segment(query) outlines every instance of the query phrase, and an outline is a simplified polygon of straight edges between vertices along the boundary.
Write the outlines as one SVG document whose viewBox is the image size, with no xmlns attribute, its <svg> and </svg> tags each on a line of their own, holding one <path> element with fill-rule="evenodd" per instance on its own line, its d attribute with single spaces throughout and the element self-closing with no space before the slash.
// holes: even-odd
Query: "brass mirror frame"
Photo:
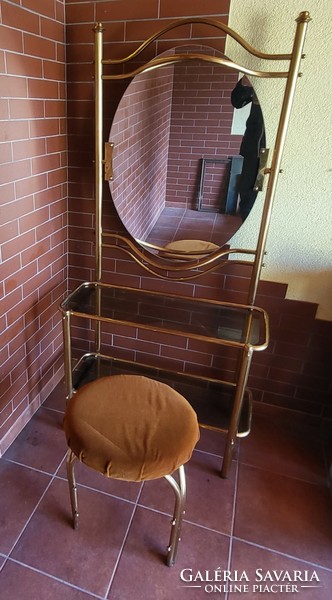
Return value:
<svg viewBox="0 0 332 600">
<path fill-rule="evenodd" d="M 231 28 L 215 19 L 203 18 L 178 19 L 159 31 L 144 42 L 131 54 L 121 59 L 103 59 L 103 25 L 97 22 L 94 28 L 95 38 L 95 173 L 96 230 L 95 234 L 96 246 L 96 281 L 100 282 L 102 278 L 102 256 L 103 248 L 117 248 L 123 251 L 149 272 L 160 278 L 182 280 L 193 279 L 226 263 L 230 255 L 250 255 L 252 260 L 234 258 L 233 262 L 237 264 L 249 264 L 253 266 L 248 295 L 248 304 L 253 305 L 255 301 L 265 250 L 272 209 L 290 116 L 294 98 L 297 80 L 300 75 L 300 65 L 303 58 L 303 48 L 308 24 L 311 19 L 308 11 L 302 11 L 298 17 L 291 54 L 267 54 L 253 47 Z M 199 259 L 180 261 L 163 258 L 146 251 L 132 238 L 102 230 L 103 170 L 105 165 L 106 180 L 112 177 L 112 149 L 108 143 L 105 148 L 105 158 L 103 154 L 103 82 L 107 80 L 118 80 L 131 79 L 136 75 L 172 64 L 198 60 L 224 66 L 250 76 L 261 78 L 284 78 L 286 82 L 271 165 L 260 168 L 260 175 L 268 175 L 268 180 L 257 244 L 255 249 L 246 249 L 240 248 L 232 249 L 225 247 Z M 196 23 L 207 25 L 228 35 L 253 56 L 265 60 L 288 61 L 288 71 L 258 71 L 224 58 L 199 53 L 179 54 L 155 58 L 129 72 L 120 74 L 104 74 L 104 67 L 111 65 L 123 65 L 134 59 L 153 42 L 169 31 L 183 25 Z"/>
</svg>

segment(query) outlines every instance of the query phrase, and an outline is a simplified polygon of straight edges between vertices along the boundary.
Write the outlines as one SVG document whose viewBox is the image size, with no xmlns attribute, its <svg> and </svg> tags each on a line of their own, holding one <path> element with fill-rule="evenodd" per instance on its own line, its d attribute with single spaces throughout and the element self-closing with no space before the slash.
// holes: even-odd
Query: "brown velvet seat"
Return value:
<svg viewBox="0 0 332 600">
<path fill-rule="evenodd" d="M 164 246 L 161 253 L 164 257 L 175 258 L 182 260 L 192 260 L 202 258 L 214 252 L 219 249 L 219 246 L 213 243 L 202 240 L 189 239 L 187 240 L 179 240 L 171 242 Z"/>
<path fill-rule="evenodd" d="M 77 459 L 107 477 L 130 481 L 141 481 L 166 477 L 175 492 L 176 501 L 167 561 L 169 565 L 174 563 L 185 500 L 185 478 L 183 465 L 188 461 L 199 438 L 199 429 L 196 414 L 186 399 L 169 386 L 165 384 L 146 377 L 133 375 L 115 375 L 98 379 L 84 386 L 68 400 L 64 421 L 64 428 L 69 448 L 67 460 L 68 479 L 70 488 L 74 527 L 78 525 L 77 494 L 74 471 L 74 463 Z M 179 482 L 170 474 L 179 469 Z"/>
</svg>

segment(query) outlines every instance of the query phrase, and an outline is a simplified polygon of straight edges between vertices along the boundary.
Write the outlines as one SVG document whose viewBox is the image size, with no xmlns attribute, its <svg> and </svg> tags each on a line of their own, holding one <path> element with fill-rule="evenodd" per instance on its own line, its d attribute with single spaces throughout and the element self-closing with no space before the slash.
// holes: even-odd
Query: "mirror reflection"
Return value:
<svg viewBox="0 0 332 600">
<path fill-rule="evenodd" d="M 247 217 L 256 199 L 255 182 L 258 168 L 259 152 L 265 141 L 263 117 L 257 98 L 249 80 L 223 66 L 200 61 L 186 61 L 137 75 L 129 85 L 118 107 L 108 140 L 114 144 L 113 163 L 113 179 L 110 183 L 111 194 L 117 211 L 126 229 L 136 240 L 172 251 L 174 241 L 177 252 L 197 253 L 197 257 L 227 243 Z M 216 54 L 211 48 L 181 46 L 171 52 L 194 52 Z"/>
</svg>

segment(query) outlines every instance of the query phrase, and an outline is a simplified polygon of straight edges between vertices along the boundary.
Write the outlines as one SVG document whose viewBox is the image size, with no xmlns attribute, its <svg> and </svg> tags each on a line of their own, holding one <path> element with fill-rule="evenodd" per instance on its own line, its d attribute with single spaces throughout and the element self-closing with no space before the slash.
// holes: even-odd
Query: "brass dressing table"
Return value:
<svg viewBox="0 0 332 600">
<path fill-rule="evenodd" d="M 173 383 L 182 390 L 191 385 L 197 388 L 202 401 L 197 410 L 201 426 L 228 430 L 221 473 L 222 477 L 227 477 L 236 438 L 249 434 L 251 419 L 251 392 L 246 388 L 253 352 L 265 350 L 269 340 L 268 316 L 264 310 L 255 304 L 271 213 L 287 129 L 299 71 L 309 14 L 303 11 L 298 17 L 292 53 L 288 54 L 265 54 L 254 48 L 226 25 L 213 19 L 184 19 L 176 21 L 147 40 L 131 55 L 122 59 L 107 59 L 103 57 L 103 27 L 99 22 L 95 27 L 95 229 L 96 260 L 95 281 L 83 283 L 61 303 L 64 339 L 66 388 L 69 399 L 82 382 L 106 374 L 120 371 L 142 373 Z M 252 249 L 233 248 L 224 244 L 210 252 L 197 252 L 184 256 L 179 252 L 163 254 L 162 248 L 132 236 L 105 230 L 103 218 L 103 181 L 117 181 L 117 172 L 113 168 L 113 155 L 118 150 L 113 141 L 104 143 L 103 90 L 105 81 L 130 80 L 139 75 L 181 63 L 190 63 L 195 61 L 216 64 L 251 77 L 266 78 L 282 78 L 286 81 L 275 145 L 269 167 L 263 160 L 268 153 L 264 150 L 257 180 L 257 188 L 262 189 L 262 176 L 267 175 L 268 181 L 256 247 Z M 148 360 L 144 363 L 120 360 L 112 350 L 112 329 L 121 326 L 149 331 L 234 349 L 238 355 L 234 380 L 227 380 L 167 371 L 153 366 Z M 289 66 L 281 71 L 257 71 L 211 53 L 190 52 L 163 55 L 143 64 L 137 62 L 140 53 L 163 34 L 181 25 L 205 24 L 221 34 L 230 36 L 251 54 L 262 60 L 278 61 Z M 181 294 L 181 283 L 194 280 L 229 263 L 231 259 L 234 264 L 251 265 L 251 274 L 246 304 L 233 303 L 205 298 L 189 297 Z M 112 251 L 123 253 L 153 277 L 179 284 L 177 292 L 173 294 L 115 285 L 104 280 L 103 261 Z M 72 350 L 76 320 L 86 323 L 87 332 L 93 332 L 93 351 L 83 352 L 74 362 Z M 219 396 L 222 388 L 228 390 L 230 397 L 230 409 L 226 427 L 217 411 L 209 410 L 205 395 Z M 105 74 L 105 69 L 115 65 L 121 69 L 129 62 L 135 62 L 135 68 L 125 73 Z M 104 327 L 110 335 L 107 352 L 102 342 Z M 203 404 L 202 417 L 200 411 Z"/>
</svg>

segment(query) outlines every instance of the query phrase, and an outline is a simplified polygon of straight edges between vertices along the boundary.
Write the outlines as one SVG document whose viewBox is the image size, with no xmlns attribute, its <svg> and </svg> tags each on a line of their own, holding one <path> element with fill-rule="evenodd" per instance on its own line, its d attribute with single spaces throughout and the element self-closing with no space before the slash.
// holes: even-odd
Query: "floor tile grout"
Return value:
<svg viewBox="0 0 332 600">
<path fill-rule="evenodd" d="M 17 461 L 13 459 L 7 459 L 4 457 L 1 458 L 6 462 L 34 471 L 50 477 L 55 477 L 56 473 L 61 466 L 65 457 L 65 455 L 63 459 L 62 459 L 60 464 L 53 473 L 39 469 L 30 465 Z"/>
<path fill-rule="evenodd" d="M 305 478 L 289 474 L 290 473 L 285 473 L 280 470 L 275 470 L 271 471 L 268 467 L 265 467 L 261 465 L 256 465 L 250 462 L 243 461 L 239 461 L 239 466 L 245 466 L 250 468 L 257 469 L 270 473 L 272 472 L 277 475 L 283 477 L 296 481 L 317 486 L 318 487 L 326 487 L 326 479 L 322 478 L 322 481 L 314 481 L 308 478 Z"/>
<path fill-rule="evenodd" d="M 298 556 L 283 552 L 265 545 L 259 544 L 243 538 L 236 536 L 232 536 L 233 540 L 235 540 L 253 547 L 258 548 L 276 555 L 291 559 L 303 563 L 312 567 L 318 568 L 326 571 L 332 574 L 332 568 L 330 569 L 319 563 L 312 562 Z"/>
<path fill-rule="evenodd" d="M 107 598 L 110 592 L 114 579 L 123 551 L 125 545 L 128 538 L 129 533 L 135 514 L 136 513 L 138 504 L 137 503 L 139 496 L 138 496 L 137 500 L 133 509 L 132 514 L 125 533 L 124 536 L 121 546 L 119 550 L 118 557 L 114 566 L 111 578 L 110 579 L 105 596 L 105 600 Z"/>
<path fill-rule="evenodd" d="M 11 562 L 19 565 L 22 567 L 42 575 L 69 587 L 73 589 L 81 591 L 91 597 L 100 600 L 105 600 L 105 596 L 101 596 L 94 593 L 81 587 L 77 586 L 65 580 L 55 576 L 47 572 L 32 566 L 16 559 L 9 557 L 7 557 L 8 562 Z"/>
<path fill-rule="evenodd" d="M 10 550 L 8 554 L 8 558 L 9 558 L 16 546 L 30 522 L 38 507 L 45 496 L 54 478 L 52 477 L 42 495 L 29 516 L 15 541 Z"/>
</svg>

